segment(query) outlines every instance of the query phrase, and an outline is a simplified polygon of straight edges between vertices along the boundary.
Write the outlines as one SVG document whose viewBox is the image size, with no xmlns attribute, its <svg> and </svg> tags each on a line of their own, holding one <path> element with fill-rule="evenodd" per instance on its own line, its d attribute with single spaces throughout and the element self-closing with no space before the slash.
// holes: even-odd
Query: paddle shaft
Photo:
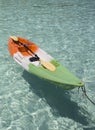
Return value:
<svg viewBox="0 0 95 130">
<path fill-rule="evenodd" d="M 23 46 L 28 50 L 36 57 L 39 59 L 40 59 L 37 54 L 34 53 L 27 45 L 22 43 L 18 41 L 15 41 L 15 43 Z"/>
</svg>

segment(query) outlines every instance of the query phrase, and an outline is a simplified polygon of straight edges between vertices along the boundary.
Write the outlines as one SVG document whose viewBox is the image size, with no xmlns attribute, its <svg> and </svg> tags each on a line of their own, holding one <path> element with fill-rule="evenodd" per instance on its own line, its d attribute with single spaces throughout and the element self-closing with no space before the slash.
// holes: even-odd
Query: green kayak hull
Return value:
<svg viewBox="0 0 95 130">
<path fill-rule="evenodd" d="M 55 60 L 54 60 L 50 62 L 56 66 L 56 70 L 53 72 L 46 69 L 41 66 L 39 67 L 34 66 L 36 65 L 30 64 L 29 65 L 29 72 L 41 78 L 49 81 L 58 85 L 62 87 L 62 88 L 67 90 L 68 89 L 72 89 L 76 87 L 80 87 L 84 86 L 84 83 L 72 73 L 66 68 L 61 64 Z"/>
</svg>

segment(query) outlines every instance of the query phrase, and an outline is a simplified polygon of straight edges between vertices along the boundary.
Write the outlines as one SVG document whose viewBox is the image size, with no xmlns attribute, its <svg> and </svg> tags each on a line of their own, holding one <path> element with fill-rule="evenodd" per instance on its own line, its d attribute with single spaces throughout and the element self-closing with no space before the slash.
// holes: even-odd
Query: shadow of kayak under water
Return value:
<svg viewBox="0 0 95 130">
<path fill-rule="evenodd" d="M 42 98 L 42 97 L 46 99 L 47 103 L 49 104 L 52 109 L 52 113 L 56 116 L 67 117 L 77 122 L 78 122 L 83 125 L 87 126 L 89 123 L 84 115 L 83 115 L 79 112 L 81 111 L 79 106 L 74 102 L 70 100 L 70 96 L 69 92 L 65 90 L 65 92 L 62 88 L 50 83 L 51 82 L 46 81 L 35 76 L 25 71 L 23 73 L 23 77 L 30 85 L 30 91 L 32 91 L 36 94 L 41 98 Z M 56 113 L 55 111 L 56 109 Z"/>
</svg>

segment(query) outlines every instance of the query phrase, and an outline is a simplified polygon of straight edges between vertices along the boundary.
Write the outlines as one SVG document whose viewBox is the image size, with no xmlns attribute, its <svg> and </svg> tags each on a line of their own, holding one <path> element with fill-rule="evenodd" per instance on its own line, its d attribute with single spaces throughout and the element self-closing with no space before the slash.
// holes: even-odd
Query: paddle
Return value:
<svg viewBox="0 0 95 130">
<path fill-rule="evenodd" d="M 33 52 L 27 45 L 22 43 L 18 41 L 18 38 L 14 36 L 10 36 L 10 37 L 16 44 L 21 45 L 24 47 L 34 55 L 40 62 L 42 66 L 51 71 L 55 71 L 56 68 L 55 67 L 52 63 L 41 60 L 39 56 L 38 58 L 38 55 Z"/>
</svg>

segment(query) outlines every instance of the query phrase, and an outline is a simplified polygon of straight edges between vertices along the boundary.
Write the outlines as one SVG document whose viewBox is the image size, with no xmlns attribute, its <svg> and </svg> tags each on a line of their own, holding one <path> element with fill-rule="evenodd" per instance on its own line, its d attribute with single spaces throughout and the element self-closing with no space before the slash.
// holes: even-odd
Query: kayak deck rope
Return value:
<svg viewBox="0 0 95 130">
<path fill-rule="evenodd" d="M 88 100 L 94 105 L 95 105 L 95 101 L 94 103 L 89 97 L 86 92 L 85 86 L 83 87 L 81 87 L 83 93 Z"/>
</svg>

